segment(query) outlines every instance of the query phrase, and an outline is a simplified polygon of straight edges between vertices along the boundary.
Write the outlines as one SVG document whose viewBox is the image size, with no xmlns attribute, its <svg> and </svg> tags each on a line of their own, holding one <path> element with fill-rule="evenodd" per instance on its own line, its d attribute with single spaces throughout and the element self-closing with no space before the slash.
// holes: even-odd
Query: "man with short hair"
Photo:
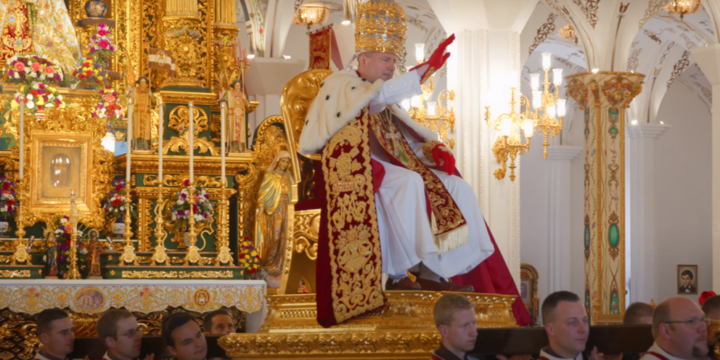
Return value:
<svg viewBox="0 0 720 360">
<path fill-rule="evenodd" d="M 218 309 L 207 314 L 203 321 L 203 329 L 206 334 L 215 335 L 224 335 L 234 333 L 236 329 L 234 327 L 232 318 L 228 311 L 222 309 Z"/>
<path fill-rule="evenodd" d="M 73 323 L 66 312 L 60 309 L 46 309 L 39 313 L 36 319 L 37 331 L 39 339 L 43 346 L 41 350 L 33 357 L 37 360 L 57 360 L 66 359 L 68 354 L 73 351 L 75 335 Z"/>
<path fill-rule="evenodd" d="M 96 327 L 99 339 L 101 340 L 107 349 L 104 359 L 111 360 L 131 360 L 138 359 L 140 355 L 142 335 L 142 327 L 139 326 L 136 319 L 130 311 L 123 309 L 111 309 L 102 315 L 98 321 Z M 145 360 L 154 360 L 154 353 L 146 356 Z"/>
<path fill-rule="evenodd" d="M 436 303 L 433 310 L 433 318 L 442 338 L 442 342 L 440 348 L 433 353 L 432 360 L 462 360 L 475 359 L 466 355 L 466 353 L 474 348 L 477 336 L 475 305 L 472 301 L 465 296 L 454 293 L 447 293 L 440 298 Z"/>
<path fill-rule="evenodd" d="M 714 295 L 705 300 L 701 303 L 702 309 L 706 316 L 713 321 L 720 321 L 720 296 Z M 705 292 L 702 293 L 705 294 Z"/>
<path fill-rule="evenodd" d="M 697 304 L 689 299 L 682 297 L 671 297 L 659 304 L 653 312 L 652 331 L 655 342 L 640 360 L 675 360 L 684 359 L 689 360 L 701 357 L 708 353 L 707 334 L 707 319 Z"/>
<path fill-rule="evenodd" d="M 554 360 L 569 359 L 580 360 L 587 359 L 582 353 L 585 349 L 589 333 L 588 315 L 580 299 L 576 294 L 566 291 L 558 291 L 549 295 L 544 301 L 541 309 L 543 324 L 549 339 L 549 345 L 540 351 L 540 360 Z M 593 358 L 597 358 L 597 349 L 593 349 Z"/>
<path fill-rule="evenodd" d="M 183 312 L 178 312 L 171 315 L 164 319 L 162 325 L 162 337 L 170 353 L 178 360 L 204 360 L 207 354 L 207 345 L 205 337 L 196 319 L 190 314 Z"/>
<path fill-rule="evenodd" d="M 652 305 L 640 302 L 633 302 L 626 310 L 623 321 L 623 325 L 652 325 L 652 316 L 654 308 Z M 624 353 L 622 356 L 622 360 L 637 360 L 645 354 L 643 353 Z M 607 355 L 606 356 L 606 360 L 610 360 Z"/>
</svg>

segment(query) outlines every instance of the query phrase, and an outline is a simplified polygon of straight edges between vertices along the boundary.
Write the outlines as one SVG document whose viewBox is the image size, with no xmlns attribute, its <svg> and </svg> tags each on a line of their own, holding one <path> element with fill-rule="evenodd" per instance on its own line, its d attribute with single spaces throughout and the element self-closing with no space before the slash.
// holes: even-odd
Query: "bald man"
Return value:
<svg viewBox="0 0 720 360">
<path fill-rule="evenodd" d="M 690 360 L 702 357 L 708 353 L 707 334 L 707 327 L 708 321 L 705 315 L 696 303 L 684 297 L 671 297 L 659 304 L 653 312 L 652 325 L 652 332 L 655 342 L 641 360 L 678 360 L 683 359 Z"/>
</svg>

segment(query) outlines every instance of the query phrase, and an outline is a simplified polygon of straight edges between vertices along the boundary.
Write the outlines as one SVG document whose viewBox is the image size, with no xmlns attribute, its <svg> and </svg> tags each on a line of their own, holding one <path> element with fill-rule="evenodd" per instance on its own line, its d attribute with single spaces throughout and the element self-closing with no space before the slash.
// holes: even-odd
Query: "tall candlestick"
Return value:
<svg viewBox="0 0 720 360">
<path fill-rule="evenodd" d="M 190 100 L 189 105 L 189 160 L 190 166 L 189 173 L 189 179 L 190 183 L 194 183 L 194 159 L 193 155 L 194 151 L 193 141 L 194 135 L 194 118 L 193 114 L 194 106 L 194 102 Z"/>
<path fill-rule="evenodd" d="M 226 154 L 226 103 L 221 101 L 221 181 L 224 183 L 226 180 L 225 160 Z"/>
<path fill-rule="evenodd" d="M 132 133 L 133 135 L 132 126 L 132 116 L 133 108 L 132 99 L 128 99 L 128 119 L 127 134 L 126 138 L 127 142 L 126 165 L 126 187 L 130 186 L 131 178 L 131 163 L 132 141 Z"/>
<path fill-rule="evenodd" d="M 163 147 L 164 125 L 164 104 L 161 98 L 159 101 L 159 128 L 158 132 L 159 138 L 158 145 L 159 161 L 158 180 L 161 184 L 163 180 Z"/>
<path fill-rule="evenodd" d="M 21 94 L 19 97 L 19 101 L 20 105 L 19 110 L 19 127 L 18 131 L 19 135 L 19 177 L 21 180 L 24 176 L 24 106 L 25 100 L 24 95 Z"/>
</svg>

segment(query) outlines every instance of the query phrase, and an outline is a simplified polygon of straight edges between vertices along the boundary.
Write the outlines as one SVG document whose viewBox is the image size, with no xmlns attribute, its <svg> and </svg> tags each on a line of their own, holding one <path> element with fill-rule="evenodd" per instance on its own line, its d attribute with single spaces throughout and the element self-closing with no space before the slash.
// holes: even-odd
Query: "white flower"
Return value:
<svg viewBox="0 0 720 360">
<path fill-rule="evenodd" d="M 63 96 L 61 95 L 60 95 L 56 98 L 61 101 L 63 100 Z"/>
<path fill-rule="evenodd" d="M 175 221 L 177 220 L 177 217 L 175 213 L 172 213 L 172 220 Z"/>
<path fill-rule="evenodd" d="M 63 224 L 69 221 L 67 219 L 63 217 L 63 218 L 60 219 L 60 223 Z"/>
<path fill-rule="evenodd" d="M 40 77 L 40 80 L 45 80 L 46 78 L 46 77 L 43 73 Z"/>
<path fill-rule="evenodd" d="M 36 73 L 33 72 L 28 75 L 31 77 L 36 78 L 38 77 Z"/>
<path fill-rule="evenodd" d="M 199 214 L 195 214 L 195 216 L 194 214 L 195 220 L 199 222 L 204 220 L 204 217 L 203 216 Z"/>
<path fill-rule="evenodd" d="M 81 237 L 82 237 L 83 233 L 81 230 L 78 230 L 78 236 Z"/>
<path fill-rule="evenodd" d="M 14 72 L 13 78 L 14 77 L 15 79 L 19 79 L 20 77 L 18 72 Z"/>
<path fill-rule="evenodd" d="M 86 248 L 83 248 L 79 250 L 80 253 L 84 255 L 86 255 L 88 252 Z"/>
<path fill-rule="evenodd" d="M 33 100 L 34 96 L 32 94 L 28 94 L 26 97 L 26 99 L 30 101 Z"/>
<path fill-rule="evenodd" d="M 35 104 L 31 101 L 29 101 L 26 105 L 28 109 L 31 109 L 35 107 Z"/>
</svg>

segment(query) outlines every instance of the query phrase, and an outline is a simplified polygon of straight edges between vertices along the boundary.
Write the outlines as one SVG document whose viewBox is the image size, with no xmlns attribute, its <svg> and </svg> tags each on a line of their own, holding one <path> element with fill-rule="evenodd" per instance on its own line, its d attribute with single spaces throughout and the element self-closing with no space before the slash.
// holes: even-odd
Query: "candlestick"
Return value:
<svg viewBox="0 0 720 360">
<path fill-rule="evenodd" d="M 132 99 L 128 99 L 128 119 L 127 134 L 126 138 L 127 142 L 126 165 L 126 187 L 130 186 L 131 178 L 131 163 L 132 141 L 132 116 L 133 108 Z"/>
<path fill-rule="evenodd" d="M 222 182 L 225 182 L 226 176 L 225 164 L 226 150 L 226 103 L 221 101 L 221 176 Z"/>
<path fill-rule="evenodd" d="M 81 276 L 78 270 L 77 261 L 77 229 L 78 215 L 77 208 L 75 200 L 75 192 L 74 188 L 71 192 L 71 202 L 70 221 L 72 229 L 71 233 L 71 237 L 69 262 L 68 271 L 64 275 L 64 279 L 80 279 Z"/>
<path fill-rule="evenodd" d="M 24 106 L 25 100 L 24 95 L 20 94 L 19 97 L 20 106 L 19 115 L 19 127 L 18 131 L 19 135 L 19 177 L 21 180 L 24 176 Z"/>
<path fill-rule="evenodd" d="M 194 102 L 190 100 L 189 105 L 189 161 L 190 165 L 189 172 L 189 180 L 191 185 L 194 181 L 194 147 L 193 143 L 194 133 L 194 118 L 193 114 L 194 106 Z"/>
<path fill-rule="evenodd" d="M 163 101 L 161 98 L 159 101 L 159 127 L 158 132 L 159 136 L 158 149 L 159 158 L 158 180 L 160 184 L 159 186 L 162 186 L 163 172 L 163 147 L 164 125 L 164 106 Z"/>
</svg>

